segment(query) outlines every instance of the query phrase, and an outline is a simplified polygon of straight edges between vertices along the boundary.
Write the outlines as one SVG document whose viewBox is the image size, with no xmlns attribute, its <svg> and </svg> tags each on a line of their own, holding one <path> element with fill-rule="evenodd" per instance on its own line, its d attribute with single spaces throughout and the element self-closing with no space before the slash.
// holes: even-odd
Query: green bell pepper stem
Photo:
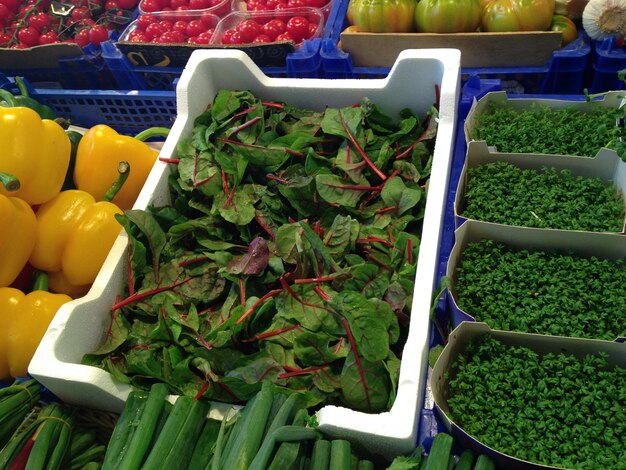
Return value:
<svg viewBox="0 0 626 470">
<path fill-rule="evenodd" d="M 118 165 L 118 177 L 111 187 L 108 189 L 102 198 L 103 201 L 111 202 L 112 200 L 119 191 L 127 179 L 130 173 L 130 164 L 126 161 L 120 161 Z"/>
<path fill-rule="evenodd" d="M 34 280 L 33 284 L 32 291 L 38 291 L 36 290 L 45 291 L 49 290 L 48 280 L 49 282 L 48 274 L 43 271 L 36 271 L 34 275 Z"/>
<path fill-rule="evenodd" d="M 145 141 L 149 138 L 157 136 L 167 137 L 170 131 L 170 128 L 160 127 L 154 127 L 145 130 L 134 136 L 134 138 L 141 141 Z"/>
<path fill-rule="evenodd" d="M 16 78 L 15 76 L 15 81 L 20 91 L 20 94 L 25 97 L 29 97 L 30 96 L 22 77 L 17 76 Z"/>
<path fill-rule="evenodd" d="M 5 90 L 0 90 L 0 99 L 6 102 L 7 103 L 7 107 L 18 107 L 17 102 L 14 96 L 9 92 Z"/>
<path fill-rule="evenodd" d="M 0 172 L 0 184 L 2 184 L 7 191 L 16 191 L 20 189 L 21 185 L 19 179 L 14 175 L 7 173 Z"/>
</svg>

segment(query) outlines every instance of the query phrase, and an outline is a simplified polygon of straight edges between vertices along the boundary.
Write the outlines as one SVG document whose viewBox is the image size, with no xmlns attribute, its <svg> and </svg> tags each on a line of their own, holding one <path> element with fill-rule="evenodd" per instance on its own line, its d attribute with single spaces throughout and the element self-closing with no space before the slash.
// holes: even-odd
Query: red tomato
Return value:
<svg viewBox="0 0 626 470">
<path fill-rule="evenodd" d="M 173 26 L 172 30 L 177 31 L 179 31 L 185 35 L 187 35 L 186 30 L 187 30 L 188 22 L 184 20 L 177 20 L 173 25 Z"/>
<path fill-rule="evenodd" d="M 156 23 L 149 24 L 145 29 L 145 35 L 150 39 L 152 39 L 160 37 L 163 32 L 164 32 L 161 27 L 159 23 L 155 22 Z"/>
<path fill-rule="evenodd" d="M 161 28 L 163 32 L 171 31 L 173 28 L 173 22 L 168 20 L 161 20 L 160 22 L 159 20 L 159 25 Z"/>
<path fill-rule="evenodd" d="M 275 41 L 279 42 L 282 41 L 288 41 L 295 42 L 288 32 L 286 32 L 279 35 L 275 38 Z"/>
<path fill-rule="evenodd" d="M 180 43 L 185 42 L 183 34 L 178 31 L 166 31 L 160 36 L 159 41 L 161 43 Z"/>
<path fill-rule="evenodd" d="M 0 3 L 0 20 L 4 23 L 6 23 L 12 15 L 12 14 L 8 7 L 2 3 Z"/>
<path fill-rule="evenodd" d="M 29 26 L 33 26 L 35 28 L 40 32 L 45 30 L 50 27 L 51 23 L 51 17 L 46 13 L 37 13 L 29 18 L 28 21 Z"/>
<path fill-rule="evenodd" d="M 160 11 L 162 7 L 161 6 L 157 0 L 143 0 L 141 4 L 141 7 L 142 11 L 147 12 L 155 12 Z"/>
<path fill-rule="evenodd" d="M 241 35 L 238 30 L 233 29 L 229 29 L 224 32 L 222 36 L 222 43 L 225 44 L 239 44 L 243 43 L 243 41 L 241 37 Z"/>
<path fill-rule="evenodd" d="M 566 16 L 562 15 L 554 15 L 550 27 L 550 31 L 558 31 L 562 33 L 562 41 L 561 45 L 562 47 L 568 44 L 573 41 L 578 37 L 578 33 L 577 28 L 575 24 L 571 19 Z"/>
<path fill-rule="evenodd" d="M 19 30 L 17 34 L 19 41 L 27 47 L 31 47 L 39 44 L 39 38 L 40 34 L 33 26 L 29 26 Z"/>
<path fill-rule="evenodd" d="M 269 43 L 273 42 L 272 38 L 265 34 L 259 34 L 254 38 L 252 42 L 255 43 Z"/>
<path fill-rule="evenodd" d="M 277 5 L 282 4 L 286 5 L 288 1 L 284 0 L 266 0 L 266 5 L 267 9 L 271 10 L 275 9 Z"/>
<path fill-rule="evenodd" d="M 286 26 L 286 30 L 293 39 L 297 43 L 309 37 L 309 21 L 305 18 L 301 16 L 294 16 L 287 21 Z"/>
<path fill-rule="evenodd" d="M 0 32 L 0 46 L 4 47 L 8 46 L 9 43 L 11 39 L 11 36 L 8 34 Z"/>
<path fill-rule="evenodd" d="M 39 43 L 40 45 L 49 44 L 60 42 L 61 42 L 56 32 L 52 31 L 48 31 L 40 36 L 39 39 Z"/>
<path fill-rule="evenodd" d="M 203 24 L 201 20 L 190 20 L 187 26 L 186 33 L 188 37 L 190 37 L 197 36 L 203 32 L 207 29 L 205 25 Z"/>
<path fill-rule="evenodd" d="M 205 26 L 210 27 L 214 27 L 215 25 L 215 18 L 209 13 L 204 13 L 200 18 L 200 19 Z"/>
<path fill-rule="evenodd" d="M 248 43 L 252 42 L 255 38 L 257 36 L 263 32 L 262 26 L 254 20 L 244 20 L 236 25 L 235 29 L 240 33 L 241 38 L 244 43 Z"/>
<path fill-rule="evenodd" d="M 205 9 L 210 7 L 210 1 L 208 0 L 189 0 L 188 4 L 190 9 L 199 10 Z"/>
<path fill-rule="evenodd" d="M 209 44 L 210 41 L 214 33 L 214 30 L 208 30 L 204 32 L 195 37 L 195 42 L 193 43 L 200 44 Z"/>
<path fill-rule="evenodd" d="M 138 29 L 144 30 L 148 27 L 147 26 L 157 21 L 156 17 L 153 15 L 147 14 L 143 14 L 138 17 L 136 25 Z"/>
<path fill-rule="evenodd" d="M 3 0 L 2 2 L 10 11 L 15 12 L 16 12 L 18 8 L 21 4 L 21 0 Z"/>
<path fill-rule="evenodd" d="M 182 7 L 187 7 L 189 3 L 188 0 L 171 0 L 170 5 L 172 9 L 177 10 Z"/>
<path fill-rule="evenodd" d="M 262 27 L 263 33 L 270 37 L 273 41 L 279 35 L 286 31 L 286 23 L 279 19 L 273 19 L 265 23 Z"/>
<path fill-rule="evenodd" d="M 149 38 L 146 36 L 145 32 L 139 29 L 134 29 L 136 30 L 131 31 L 128 36 L 128 41 L 133 42 L 148 42 Z"/>
<path fill-rule="evenodd" d="M 81 48 L 87 46 L 89 43 L 89 30 L 87 29 L 82 29 L 78 31 L 74 37 L 75 43 L 81 47 Z"/>
<path fill-rule="evenodd" d="M 107 29 L 100 25 L 94 25 L 89 32 L 89 39 L 91 43 L 97 46 L 101 43 L 108 40 L 108 34 Z"/>
</svg>

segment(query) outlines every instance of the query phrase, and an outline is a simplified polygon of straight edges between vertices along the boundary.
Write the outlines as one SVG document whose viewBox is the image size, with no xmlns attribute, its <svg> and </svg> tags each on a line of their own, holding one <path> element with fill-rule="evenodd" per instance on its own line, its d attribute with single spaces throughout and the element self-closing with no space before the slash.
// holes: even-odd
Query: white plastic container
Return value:
<svg viewBox="0 0 626 470">
<path fill-rule="evenodd" d="M 429 312 L 438 263 L 438 255 L 452 155 L 460 81 L 460 52 L 453 49 L 408 50 L 401 53 L 387 78 L 370 80 L 339 80 L 267 78 L 246 54 L 238 50 L 200 50 L 193 53 L 177 87 L 178 116 L 161 152 L 161 158 L 174 158 L 177 141 L 191 134 L 194 119 L 204 111 L 219 89 L 246 89 L 262 99 L 283 101 L 292 105 L 320 110 L 327 106 L 341 107 L 351 105 L 366 96 L 395 118 L 401 109 L 410 107 L 423 116 L 440 95 L 439 124 L 425 214 L 408 337 L 403 351 L 397 396 L 391 411 L 379 414 L 368 414 L 334 406 L 323 407 L 317 415 L 321 430 L 332 436 L 340 436 L 365 446 L 371 451 L 389 457 L 407 452 L 415 446 L 418 421 L 424 393 L 429 341 Z M 83 355 L 96 349 L 102 341 L 110 322 L 110 309 L 117 295 L 122 294 L 126 276 L 127 240 L 124 233 L 117 240 L 92 288 L 88 294 L 63 306 L 52 322 L 30 365 L 29 373 L 64 401 L 106 410 L 120 411 L 130 390 L 128 386 L 115 381 L 107 371 L 79 364 Z M 157 161 L 134 207 L 140 209 L 169 203 L 168 178 L 170 165 Z"/>
</svg>

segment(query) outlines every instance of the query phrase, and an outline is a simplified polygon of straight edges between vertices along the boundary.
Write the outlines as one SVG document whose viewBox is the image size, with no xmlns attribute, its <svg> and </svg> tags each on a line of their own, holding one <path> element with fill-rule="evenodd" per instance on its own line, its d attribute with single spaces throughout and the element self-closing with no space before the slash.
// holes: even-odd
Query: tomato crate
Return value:
<svg viewBox="0 0 626 470">
<path fill-rule="evenodd" d="M 546 61 L 538 57 L 534 59 L 535 64 L 524 66 L 467 66 L 463 64 L 464 51 L 462 51 L 462 66 L 461 71 L 463 83 L 472 75 L 477 75 L 482 79 L 501 79 L 503 89 L 518 94 L 526 93 L 557 94 L 582 94 L 590 63 L 591 44 L 588 38 L 581 33 L 578 38 L 566 46 L 546 55 Z M 390 67 L 380 66 L 379 60 L 375 54 L 370 55 L 370 62 L 376 62 L 376 66 L 364 66 L 351 54 L 342 49 L 341 34 L 349 25 L 346 16 L 349 0 L 338 0 L 333 4 L 328 21 L 329 25 L 320 51 L 323 75 L 327 78 L 376 78 L 387 75 Z M 477 47 L 471 44 L 472 39 L 468 37 L 463 46 L 471 51 Z M 405 45 L 409 43 L 408 34 L 399 35 Z M 540 41 L 529 36 L 521 38 L 518 41 Z M 471 61 L 485 63 L 485 56 L 477 57 Z M 455 47 L 447 38 L 445 44 L 438 47 Z M 509 58 L 505 62 L 516 63 L 517 58 Z M 395 37 L 393 34 L 383 34 L 381 38 Z M 474 33 L 477 35 L 493 33 Z M 429 42 L 437 39 L 428 38 Z M 358 32 L 351 35 L 358 36 Z M 498 41 L 497 37 L 492 41 Z"/>
<path fill-rule="evenodd" d="M 625 88 L 625 82 L 618 77 L 618 71 L 626 68 L 626 50 L 623 45 L 616 40 L 616 38 L 611 37 L 600 41 L 595 41 L 593 44 L 591 73 L 589 89 L 590 93 L 596 93 L 614 90 L 621 90 Z"/>
<path fill-rule="evenodd" d="M 156 126 L 171 127 L 176 117 L 177 112 L 175 91 L 167 91 L 145 90 L 140 91 L 96 90 L 70 90 L 50 88 L 35 88 L 26 80 L 26 85 L 30 96 L 43 104 L 50 106 L 59 116 L 69 119 L 73 125 L 88 128 L 98 124 L 105 124 L 115 129 L 122 134 L 134 135 L 145 129 Z M 0 75 L 0 88 L 16 93 L 17 89 L 13 78 Z"/>
</svg>

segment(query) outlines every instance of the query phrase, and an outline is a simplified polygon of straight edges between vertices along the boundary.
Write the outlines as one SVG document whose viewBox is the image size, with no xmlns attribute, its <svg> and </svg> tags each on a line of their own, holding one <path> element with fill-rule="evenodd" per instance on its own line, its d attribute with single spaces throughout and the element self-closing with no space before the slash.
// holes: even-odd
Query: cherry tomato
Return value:
<svg viewBox="0 0 626 470">
<path fill-rule="evenodd" d="M 210 29 L 201 33 L 194 38 L 194 43 L 197 44 L 209 44 L 214 33 L 214 29 Z"/>
<path fill-rule="evenodd" d="M 21 4 L 21 1 L 19 0 L 3 0 L 2 3 L 11 11 L 15 13 Z"/>
<path fill-rule="evenodd" d="M 288 6 L 286 2 L 285 3 L 281 3 L 277 4 L 274 8 L 275 14 L 275 18 L 283 21 L 286 23 L 293 15 L 292 11 L 291 13 L 291 8 Z"/>
<path fill-rule="evenodd" d="M 267 9 L 274 10 L 278 4 L 287 4 L 287 1 L 285 0 L 266 0 L 266 5 Z"/>
<path fill-rule="evenodd" d="M 188 4 L 190 9 L 197 10 L 202 10 L 211 7 L 210 0 L 189 0 Z"/>
<path fill-rule="evenodd" d="M 31 47 L 39 44 L 39 40 L 40 33 L 32 26 L 27 27 L 19 30 L 17 36 L 20 42 L 28 47 Z"/>
<path fill-rule="evenodd" d="M 11 39 L 11 36 L 8 34 L 0 32 L 0 46 L 4 47 L 8 46 L 9 43 Z"/>
<path fill-rule="evenodd" d="M 252 42 L 255 43 L 268 43 L 273 42 L 273 39 L 269 36 L 266 34 L 259 34 L 254 38 Z"/>
<path fill-rule="evenodd" d="M 163 32 L 171 31 L 173 28 L 173 22 L 168 20 L 161 20 L 160 22 L 159 20 L 159 25 L 161 28 Z"/>
<path fill-rule="evenodd" d="M 157 21 L 156 17 L 154 15 L 146 14 L 145 14 L 138 17 L 136 25 L 138 29 L 144 30 L 148 27 L 147 26 Z"/>
<path fill-rule="evenodd" d="M 90 42 L 96 46 L 100 45 L 103 42 L 108 40 L 108 34 L 107 29 L 100 25 L 94 25 L 89 32 L 89 38 Z"/>
<path fill-rule="evenodd" d="M 39 39 L 39 44 L 41 45 L 46 44 L 50 44 L 60 42 L 60 40 L 56 32 L 52 31 L 48 31 L 40 36 Z"/>
<path fill-rule="evenodd" d="M 318 24 L 315 22 L 309 22 L 309 30 L 308 34 L 307 39 L 314 37 L 318 30 Z"/>
<path fill-rule="evenodd" d="M 134 29 L 136 30 L 131 31 L 128 36 L 128 41 L 133 42 L 148 42 L 149 40 L 144 31 L 138 29 Z"/>
<path fill-rule="evenodd" d="M 242 41 L 245 43 L 249 43 L 253 41 L 257 36 L 263 32 L 261 25 L 254 20 L 245 20 L 236 25 L 235 29 L 240 33 Z"/>
<path fill-rule="evenodd" d="M 82 29 L 78 31 L 74 37 L 75 43 L 81 47 L 81 48 L 87 46 L 89 43 L 89 30 L 87 29 Z"/>
<path fill-rule="evenodd" d="M 159 23 L 155 22 L 156 23 L 149 24 L 145 29 L 145 35 L 150 39 L 152 39 L 160 37 L 163 32 L 164 32 L 161 27 Z"/>
<path fill-rule="evenodd" d="M 190 37 L 197 36 L 203 32 L 207 29 L 205 25 L 203 24 L 201 20 L 192 20 L 188 23 L 186 31 L 187 36 Z"/>
<path fill-rule="evenodd" d="M 243 41 L 241 37 L 241 35 L 238 30 L 233 29 L 229 29 L 224 32 L 222 36 L 222 43 L 225 44 L 239 44 L 243 43 Z"/>
<path fill-rule="evenodd" d="M 107 0 L 105 3 L 104 7 L 106 11 L 112 10 L 119 9 L 117 0 Z"/>
<path fill-rule="evenodd" d="M 275 38 L 275 41 L 279 42 L 282 41 L 288 41 L 295 42 L 288 32 L 286 32 L 279 35 Z"/>
<path fill-rule="evenodd" d="M 142 0 L 141 5 L 141 7 L 142 11 L 147 12 L 156 12 L 161 10 L 162 8 L 158 1 L 156 0 Z"/>
<path fill-rule="evenodd" d="M 165 31 L 158 39 L 159 44 L 160 43 L 175 43 L 177 38 L 175 36 L 181 33 L 178 33 L 174 31 Z"/>
<path fill-rule="evenodd" d="M 172 9 L 176 10 L 182 7 L 184 7 L 188 6 L 189 3 L 188 0 L 171 0 L 171 1 L 170 5 Z"/>
<path fill-rule="evenodd" d="M 137 7 L 138 3 L 138 0 L 117 0 L 119 8 L 127 10 L 132 10 Z"/>
<path fill-rule="evenodd" d="M 184 20 L 177 20 L 173 25 L 173 26 L 172 30 L 177 31 L 179 31 L 185 35 L 187 34 L 186 31 L 188 24 L 188 22 Z"/>
<path fill-rule="evenodd" d="M 286 30 L 295 42 L 299 42 L 304 39 L 308 38 L 309 32 L 309 21 L 305 18 L 301 16 L 294 16 L 287 21 L 286 26 Z"/>
<path fill-rule="evenodd" d="M 210 13 L 205 13 L 200 17 L 200 21 L 207 27 L 214 27 L 215 25 L 215 17 Z"/>
<path fill-rule="evenodd" d="M 275 40 L 277 36 L 285 32 L 286 30 L 286 23 L 279 19 L 272 19 L 263 25 L 262 29 L 264 34 L 268 36 L 273 40 Z"/>
<path fill-rule="evenodd" d="M 51 20 L 50 16 L 46 13 L 38 13 L 28 18 L 28 24 L 36 29 L 41 32 L 49 28 L 51 24 Z"/>
<path fill-rule="evenodd" d="M 2 21 L 5 25 L 8 20 L 12 15 L 12 13 L 7 6 L 2 3 L 0 3 L 0 21 Z"/>
</svg>

